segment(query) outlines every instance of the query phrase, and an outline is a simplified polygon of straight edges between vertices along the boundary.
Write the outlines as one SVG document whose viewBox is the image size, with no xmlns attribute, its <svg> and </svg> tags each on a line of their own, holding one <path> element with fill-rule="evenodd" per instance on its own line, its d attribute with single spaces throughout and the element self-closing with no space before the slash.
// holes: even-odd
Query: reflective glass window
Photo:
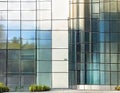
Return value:
<svg viewBox="0 0 120 93">
<path fill-rule="evenodd" d="M 49 40 L 38 40 L 37 42 L 38 46 L 36 47 L 41 48 L 51 48 L 52 47 L 52 43 L 51 42 L 53 41 Z"/>
<path fill-rule="evenodd" d="M 38 60 L 51 60 L 52 55 L 51 54 L 52 50 L 51 52 L 51 49 L 38 49 L 37 52 L 38 50 L 37 58 L 38 56 Z"/>
<path fill-rule="evenodd" d="M 34 20 L 32 21 L 36 20 L 36 11 L 22 11 L 21 14 L 21 20 Z"/>
<path fill-rule="evenodd" d="M 35 31 L 23 31 L 22 30 L 21 35 L 22 40 L 27 40 L 31 39 L 31 40 L 35 39 Z"/>
<path fill-rule="evenodd" d="M 52 39 L 51 35 L 52 37 L 52 32 L 50 31 L 39 31 L 37 32 L 38 38 L 38 39 L 42 39 L 47 40 L 48 39 Z"/>
</svg>

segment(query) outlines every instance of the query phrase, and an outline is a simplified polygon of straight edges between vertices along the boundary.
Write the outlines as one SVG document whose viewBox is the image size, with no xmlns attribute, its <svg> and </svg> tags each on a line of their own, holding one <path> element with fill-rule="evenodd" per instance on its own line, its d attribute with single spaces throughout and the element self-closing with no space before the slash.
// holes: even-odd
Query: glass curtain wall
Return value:
<svg viewBox="0 0 120 93">
<path fill-rule="evenodd" d="M 52 27 L 52 23 L 51 18 L 52 14 L 51 10 L 52 4 L 51 0 L 38 0 L 37 3 L 37 79 L 36 83 L 40 85 L 40 84 L 45 85 L 47 85 L 51 87 L 52 83 L 52 77 L 51 79 L 52 75 L 51 77 L 52 73 L 52 29 L 51 31 Z"/>
<path fill-rule="evenodd" d="M 120 26 L 119 28 L 120 22 L 120 1 L 118 0 L 71 0 L 70 3 L 70 11 L 71 9 L 69 24 L 69 52 L 70 68 L 69 70 L 71 74 L 70 75 L 70 85 L 118 85 L 120 84 L 119 80 L 120 76 L 120 56 L 120 46 L 119 42 L 120 42 L 119 38 L 120 34 Z"/>
<path fill-rule="evenodd" d="M 51 86 L 51 74 L 48 72 L 51 72 L 51 22 L 51 1 L 49 0 L 0 0 L 0 82 L 7 84 L 10 88 L 14 90 L 16 86 L 17 87 L 23 87 L 23 88 L 28 90 L 28 86 L 32 84 L 39 83 Z M 47 66 L 46 69 L 42 67 Z"/>
</svg>

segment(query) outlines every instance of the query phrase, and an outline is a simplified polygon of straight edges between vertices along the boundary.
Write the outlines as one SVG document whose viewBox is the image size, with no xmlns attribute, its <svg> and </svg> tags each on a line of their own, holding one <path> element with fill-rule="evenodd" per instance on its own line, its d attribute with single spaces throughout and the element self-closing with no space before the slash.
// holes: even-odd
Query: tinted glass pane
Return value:
<svg viewBox="0 0 120 93">
<path fill-rule="evenodd" d="M 38 40 L 37 44 L 39 45 L 36 47 L 41 48 L 51 48 L 52 44 L 51 40 Z"/>
<path fill-rule="evenodd" d="M 35 51 L 33 50 L 21 50 L 21 60 L 34 60 L 35 58 Z"/>
<path fill-rule="evenodd" d="M 19 61 L 15 62 L 10 62 L 9 60 L 8 65 L 8 72 L 13 73 L 19 73 Z"/>
<path fill-rule="evenodd" d="M 13 30 L 17 30 L 20 29 L 20 21 L 8 21 L 8 29 L 11 30 L 9 29 Z"/>
<path fill-rule="evenodd" d="M 35 31 L 22 31 L 21 33 L 21 37 L 23 40 L 30 39 L 35 39 Z"/>
<path fill-rule="evenodd" d="M 51 86 L 51 79 L 52 81 L 51 77 L 51 73 L 38 73 L 37 75 L 38 79 L 37 83 L 38 81 L 38 85 L 39 84 L 50 86 Z"/>
<path fill-rule="evenodd" d="M 29 72 L 34 73 L 35 69 L 35 62 L 33 61 L 25 61 L 21 62 L 21 72 L 25 73 L 24 72 L 26 73 Z"/>
<path fill-rule="evenodd" d="M 52 68 L 52 64 L 51 61 L 38 61 L 37 64 L 37 72 L 51 72 Z"/>
<path fill-rule="evenodd" d="M 22 40 L 22 43 L 21 48 L 24 49 L 34 49 L 35 47 L 35 40 Z"/>
<path fill-rule="evenodd" d="M 13 60 L 17 62 L 18 60 L 19 62 L 20 51 L 18 50 L 8 50 L 8 60 Z"/>
<path fill-rule="evenodd" d="M 52 32 L 50 31 L 38 31 L 37 36 L 38 34 L 38 39 L 51 39 L 52 37 L 51 38 Z"/>
<path fill-rule="evenodd" d="M 38 52 L 37 56 L 38 60 L 51 60 L 52 55 L 51 54 L 52 50 L 51 52 L 51 49 L 40 49 L 36 51 L 38 51 Z"/>
</svg>

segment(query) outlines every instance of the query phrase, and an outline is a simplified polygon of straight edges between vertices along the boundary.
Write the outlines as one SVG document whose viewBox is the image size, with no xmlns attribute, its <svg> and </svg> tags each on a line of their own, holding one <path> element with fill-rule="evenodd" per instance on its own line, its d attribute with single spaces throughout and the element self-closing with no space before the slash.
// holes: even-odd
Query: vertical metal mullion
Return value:
<svg viewBox="0 0 120 93">
<path fill-rule="evenodd" d="M 37 40 L 38 42 L 37 33 L 37 25 L 38 27 L 37 20 L 37 16 L 38 18 L 37 13 L 38 12 L 37 5 L 37 0 L 36 1 L 36 23 L 35 36 L 35 50 L 34 48 L 35 52 L 35 58 L 34 62 L 35 60 L 34 65 L 35 74 L 34 78 L 35 76 L 34 82 L 38 83 L 36 82 L 37 80 L 36 81 L 37 78 L 37 61 L 38 63 L 37 56 Z"/>
<path fill-rule="evenodd" d="M 100 68 L 101 63 L 100 60 L 100 54 L 101 54 L 100 50 L 100 46 L 101 42 L 99 42 L 98 46 L 99 44 L 99 53 L 98 51 L 99 55 L 99 86 L 100 84 L 100 79 L 101 81 L 100 76 L 101 76 L 100 71 L 101 73 Z M 99 24 L 100 24 L 100 0 L 99 1 Z M 100 35 L 101 33 L 99 28 L 99 30 L 99 38 L 100 40 Z M 100 25 L 99 25 L 99 26 L 100 26 Z"/>
<path fill-rule="evenodd" d="M 20 0 L 20 48 L 19 51 L 20 49 L 19 54 L 19 72 L 20 84 L 20 88 L 22 84 L 20 83 L 22 83 L 21 80 L 22 80 L 21 77 L 21 52 L 22 48 L 21 47 L 22 47 L 22 43 L 21 32 L 21 22 L 22 24 L 21 19 L 22 18 L 21 15 L 22 15 L 21 8 L 21 2 L 23 1 Z"/>
<path fill-rule="evenodd" d="M 53 84 L 52 83 L 53 83 L 52 79 L 53 75 L 52 77 L 53 74 L 52 69 L 53 66 L 52 65 L 52 37 L 51 39 L 51 88 Z M 53 11 L 52 10 L 52 4 L 53 0 L 51 0 L 51 10 L 50 8 L 51 12 L 51 38 L 52 36 L 52 20 L 53 22 L 52 15 Z"/>
<path fill-rule="evenodd" d="M 109 62 L 110 67 L 109 65 L 110 69 L 110 81 L 109 79 L 110 83 L 110 91 L 111 89 L 111 47 L 110 36 L 111 32 L 110 31 L 110 23 L 109 25 L 109 49 L 110 53 L 109 51 L 109 56 L 110 64 Z M 112 2 L 108 1 L 109 5 L 108 8 L 109 6 L 109 13 L 111 9 L 110 4 Z M 109 15 L 109 21 L 111 21 L 110 18 L 110 12 Z M 105 19 L 104 18 L 104 20 L 105 20 Z"/>
<path fill-rule="evenodd" d="M 119 85 L 119 63 L 118 65 L 119 59 L 119 54 L 117 52 L 117 82 L 118 80 L 117 85 Z M 118 0 L 117 1 L 117 17 L 118 15 L 119 10 L 118 7 Z M 117 44 L 117 49 L 119 52 L 119 43 L 118 43 Z M 118 36 L 117 38 L 118 40 Z M 117 39 L 117 43 L 118 41 Z M 118 20 L 117 19 L 117 21 L 118 21 Z M 119 36 L 119 33 L 118 34 Z"/>
<path fill-rule="evenodd" d="M 8 68 L 7 70 L 8 66 L 8 0 L 7 1 L 7 35 L 6 48 L 6 85 L 8 84 L 8 80 L 7 82 L 8 76 Z"/>
</svg>

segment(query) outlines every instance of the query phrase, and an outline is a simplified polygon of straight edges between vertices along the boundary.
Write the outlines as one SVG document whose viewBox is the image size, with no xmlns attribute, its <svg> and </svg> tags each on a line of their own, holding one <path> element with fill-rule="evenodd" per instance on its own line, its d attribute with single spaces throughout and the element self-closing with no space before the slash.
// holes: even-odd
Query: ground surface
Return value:
<svg viewBox="0 0 120 93">
<path fill-rule="evenodd" d="M 82 90 L 84 91 L 79 90 L 65 89 L 57 89 L 53 90 L 44 92 L 33 92 L 36 93 L 120 93 L 120 91 L 94 91 L 96 90 L 92 91 L 90 90 L 86 91 Z M 34 93 L 32 92 L 4 92 L 7 93 Z"/>
</svg>

